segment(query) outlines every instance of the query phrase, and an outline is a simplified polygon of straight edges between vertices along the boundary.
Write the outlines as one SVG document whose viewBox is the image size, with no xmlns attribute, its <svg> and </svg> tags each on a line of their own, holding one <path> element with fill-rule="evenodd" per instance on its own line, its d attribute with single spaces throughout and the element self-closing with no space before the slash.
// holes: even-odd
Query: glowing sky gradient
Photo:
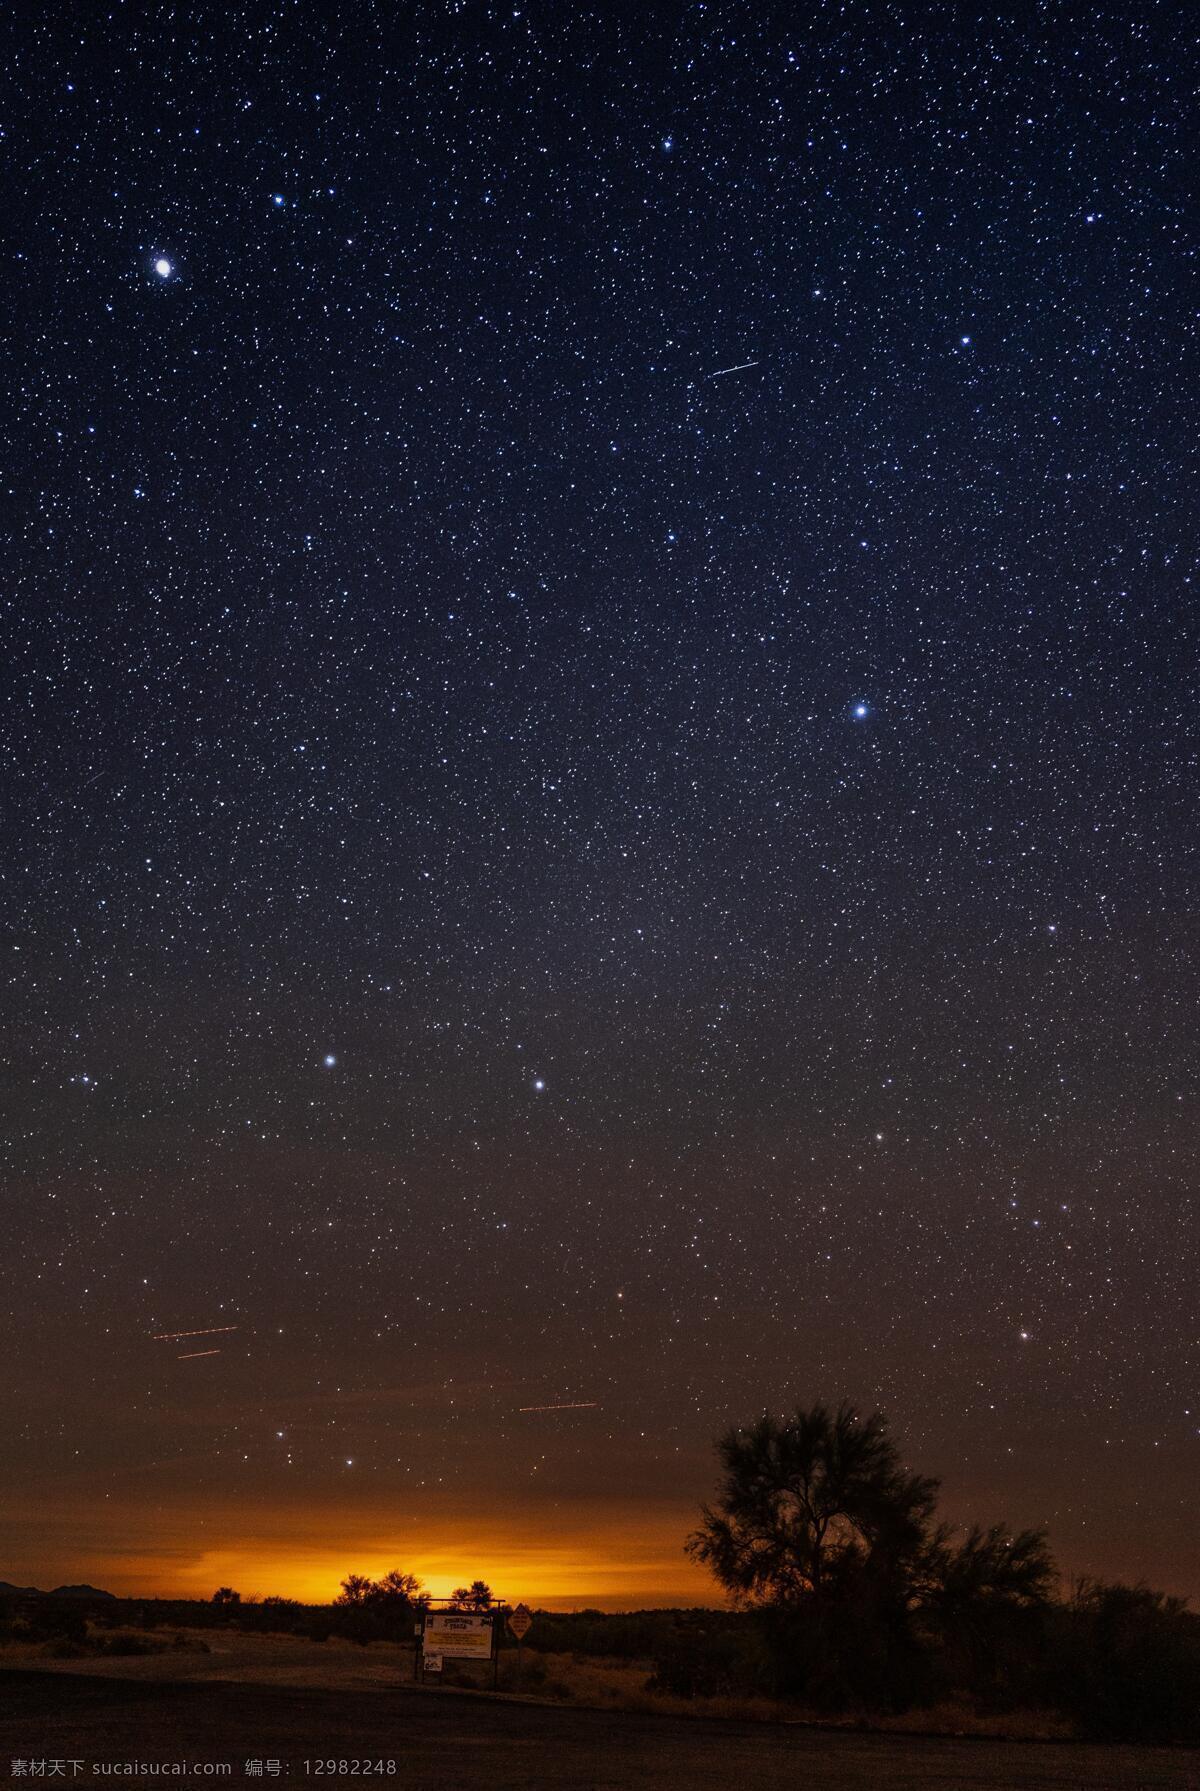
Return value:
<svg viewBox="0 0 1200 1791">
<path fill-rule="evenodd" d="M 343 1572 L 409 1568 L 438 1588 L 482 1574 L 515 1597 L 624 1602 L 705 1590 L 681 1546 L 713 1479 L 712 1437 L 764 1408 L 843 1397 L 888 1410 L 914 1466 L 942 1477 L 949 1517 L 1046 1525 L 1063 1566 L 1200 1592 L 1198 1310 L 1196 459 L 1195 32 L 1181 9 L 1025 9 L 997 18 L 855 0 L 845 6 L 495 7 L 148 7 L 132 22 L 89 8 L 25 9 L 7 61 L 5 255 L 11 400 L 0 415 L 3 843 L 0 871 L 0 1579 L 329 1596 Z"/>
</svg>

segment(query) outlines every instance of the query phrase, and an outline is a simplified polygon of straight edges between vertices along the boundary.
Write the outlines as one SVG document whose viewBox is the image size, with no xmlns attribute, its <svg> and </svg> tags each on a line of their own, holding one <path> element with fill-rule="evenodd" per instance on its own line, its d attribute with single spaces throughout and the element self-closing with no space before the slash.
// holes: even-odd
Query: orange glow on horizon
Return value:
<svg viewBox="0 0 1200 1791">
<path fill-rule="evenodd" d="M 402 1557 L 394 1550 L 368 1555 L 276 1555 L 235 1546 L 206 1552 L 184 1570 L 169 1574 L 170 1584 L 156 1585 L 163 1569 L 150 1558 L 133 1576 L 142 1592 L 207 1599 L 218 1585 L 235 1585 L 246 1598 L 279 1595 L 310 1603 L 329 1603 L 337 1596 L 342 1581 L 351 1571 L 375 1579 L 398 1566 L 415 1573 L 431 1596 L 442 1599 L 463 1583 L 481 1577 L 501 1599 L 601 1606 L 609 1597 L 625 1601 L 643 1592 L 648 1599 L 667 1591 L 702 1602 L 718 1603 L 718 1593 L 707 1575 L 699 1575 L 695 1585 L 685 1585 L 691 1576 L 687 1563 L 616 1560 L 582 1562 L 578 1550 L 529 1549 L 511 1553 L 470 1553 L 460 1547 L 436 1548 Z"/>
<path fill-rule="evenodd" d="M 78 1521 L 30 1508 L 16 1527 L 24 1543 L 5 1575 L 48 1588 L 61 1583 L 89 1583 L 123 1596 L 210 1598 L 219 1585 L 233 1585 L 245 1599 L 277 1595 L 311 1603 L 331 1603 L 350 1572 L 378 1578 L 394 1567 L 415 1573 L 433 1597 L 445 1597 L 457 1586 L 482 1577 L 500 1598 L 566 1607 L 670 1603 L 716 1604 L 721 1600 L 712 1579 L 684 1555 L 681 1541 L 695 1519 L 692 1510 L 617 1511 L 580 1507 L 546 1521 L 546 1513 L 498 1512 L 473 1523 L 449 1514 L 444 1523 L 377 1513 L 273 1513 L 219 1512 L 118 1512 L 107 1506 L 81 1533 Z M 136 1550 L 125 1543 L 130 1534 L 140 1538 Z"/>
</svg>

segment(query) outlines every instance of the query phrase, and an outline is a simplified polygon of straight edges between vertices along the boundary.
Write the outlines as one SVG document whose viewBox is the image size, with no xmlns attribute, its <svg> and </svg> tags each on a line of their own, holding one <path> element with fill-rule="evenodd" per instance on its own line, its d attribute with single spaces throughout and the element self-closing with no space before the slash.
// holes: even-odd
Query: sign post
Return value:
<svg viewBox="0 0 1200 1791">
<path fill-rule="evenodd" d="M 422 1610 L 419 1636 L 420 1678 L 427 1672 L 441 1673 L 445 1659 L 464 1659 L 492 1661 L 495 1669 L 498 1658 L 496 1646 L 497 1613 L 493 1611 L 466 1611 L 453 1607 L 438 1610 L 426 1605 Z"/>
<path fill-rule="evenodd" d="M 522 1682 L 523 1641 L 533 1622 L 533 1616 L 527 1605 L 522 1602 L 511 1611 L 508 1617 L 508 1627 L 517 1640 L 517 1676 L 518 1684 Z"/>
</svg>

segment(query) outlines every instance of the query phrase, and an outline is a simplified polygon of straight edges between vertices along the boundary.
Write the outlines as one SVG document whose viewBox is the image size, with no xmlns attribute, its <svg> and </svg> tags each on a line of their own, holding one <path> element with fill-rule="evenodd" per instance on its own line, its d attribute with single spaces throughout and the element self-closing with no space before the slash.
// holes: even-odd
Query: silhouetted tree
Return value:
<svg viewBox="0 0 1200 1791">
<path fill-rule="evenodd" d="M 420 1580 L 412 1574 L 394 1568 L 377 1581 L 355 1574 L 348 1575 L 342 1582 L 342 1591 L 334 1601 L 335 1609 L 346 1614 L 339 1622 L 339 1630 L 362 1642 L 390 1637 L 399 1639 L 405 1636 L 415 1610 L 428 1602 L 428 1595 L 423 1592 Z"/>
<path fill-rule="evenodd" d="M 750 1426 L 731 1430 L 716 1443 L 724 1474 L 713 1506 L 702 1508 L 702 1526 L 687 1539 L 687 1551 L 707 1565 L 736 1602 L 759 1610 L 775 1669 L 777 1691 L 801 1691 L 820 1702 L 904 1705 L 934 1694 L 934 1643 L 945 1651 L 948 1634 L 979 1680 L 996 1681 L 1001 1642 L 1012 1627 L 1012 1613 L 1038 1611 L 1046 1602 L 1053 1570 L 1041 1531 L 1010 1536 L 999 1526 L 973 1529 L 956 1545 L 948 1528 L 935 1524 L 938 1481 L 908 1471 L 880 1413 L 864 1418 L 846 1403 L 832 1410 L 820 1403 L 781 1419 L 766 1414 Z"/>
<path fill-rule="evenodd" d="M 1051 1594 L 1055 1573 L 1043 1530 L 1027 1530 L 1014 1535 L 998 1524 L 985 1529 L 975 1524 L 957 1545 L 950 1547 L 948 1530 L 939 1531 L 928 1554 L 925 1601 L 932 1608 L 952 1611 L 1004 1605 L 1026 1607 L 1043 1605 Z"/>
<path fill-rule="evenodd" d="M 490 1587 L 482 1579 L 476 1579 L 467 1587 L 456 1588 L 451 1595 L 451 1603 L 454 1608 L 465 1611 L 470 1610 L 482 1612 L 492 1608 L 494 1596 Z"/>
<path fill-rule="evenodd" d="M 954 1681 L 997 1706 L 1037 1697 L 1034 1686 L 1045 1665 L 1044 1614 L 1048 1607 L 1056 1574 L 1042 1530 L 1028 1530 L 1012 1535 L 1001 1524 L 985 1529 L 975 1524 L 955 1543 L 947 1527 L 940 1528 L 931 1542 L 918 1601 L 929 1634 L 936 1638 L 942 1650 L 943 1665 Z"/>
<path fill-rule="evenodd" d="M 211 1601 L 214 1606 L 227 1611 L 239 1606 L 242 1602 L 240 1593 L 229 1587 L 220 1587 L 214 1594 Z"/>
<path fill-rule="evenodd" d="M 341 1591 L 334 1601 L 334 1606 L 342 1608 L 364 1606 L 375 1584 L 368 1577 L 351 1573 L 341 1583 Z"/>
<path fill-rule="evenodd" d="M 781 1420 L 766 1414 L 749 1427 L 731 1429 L 716 1444 L 724 1475 L 714 1507 L 702 1507 L 702 1526 L 687 1539 L 687 1551 L 706 1564 L 736 1601 L 786 1606 L 821 1597 L 852 1569 L 863 1568 L 905 1592 L 918 1575 L 929 1540 L 939 1483 L 905 1471 L 880 1413 L 863 1419 L 846 1403 L 834 1411 L 819 1404 Z"/>
<path fill-rule="evenodd" d="M 423 1592 L 422 1583 L 416 1575 L 393 1568 L 374 1587 L 374 1602 L 384 1605 L 401 1603 L 408 1608 L 428 1601 L 428 1595 Z"/>
</svg>

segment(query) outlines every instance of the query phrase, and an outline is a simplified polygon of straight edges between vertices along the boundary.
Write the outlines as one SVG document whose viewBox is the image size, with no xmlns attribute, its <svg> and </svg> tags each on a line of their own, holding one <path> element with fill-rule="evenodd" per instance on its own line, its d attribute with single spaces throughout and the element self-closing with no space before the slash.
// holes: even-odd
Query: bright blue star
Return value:
<svg viewBox="0 0 1200 1791">
<path fill-rule="evenodd" d="M 324 1067 L 331 1068 L 335 1066 L 337 1061 L 336 1056 L 331 1053 L 325 1055 L 323 1059 Z"/>
<path fill-rule="evenodd" d="M 172 263 L 165 257 L 158 257 L 154 262 L 154 272 L 163 280 L 169 279 L 173 271 Z"/>
<path fill-rule="evenodd" d="M 853 710 L 853 714 L 856 719 L 865 719 L 869 712 L 868 705 L 860 702 L 854 705 Z"/>
</svg>

